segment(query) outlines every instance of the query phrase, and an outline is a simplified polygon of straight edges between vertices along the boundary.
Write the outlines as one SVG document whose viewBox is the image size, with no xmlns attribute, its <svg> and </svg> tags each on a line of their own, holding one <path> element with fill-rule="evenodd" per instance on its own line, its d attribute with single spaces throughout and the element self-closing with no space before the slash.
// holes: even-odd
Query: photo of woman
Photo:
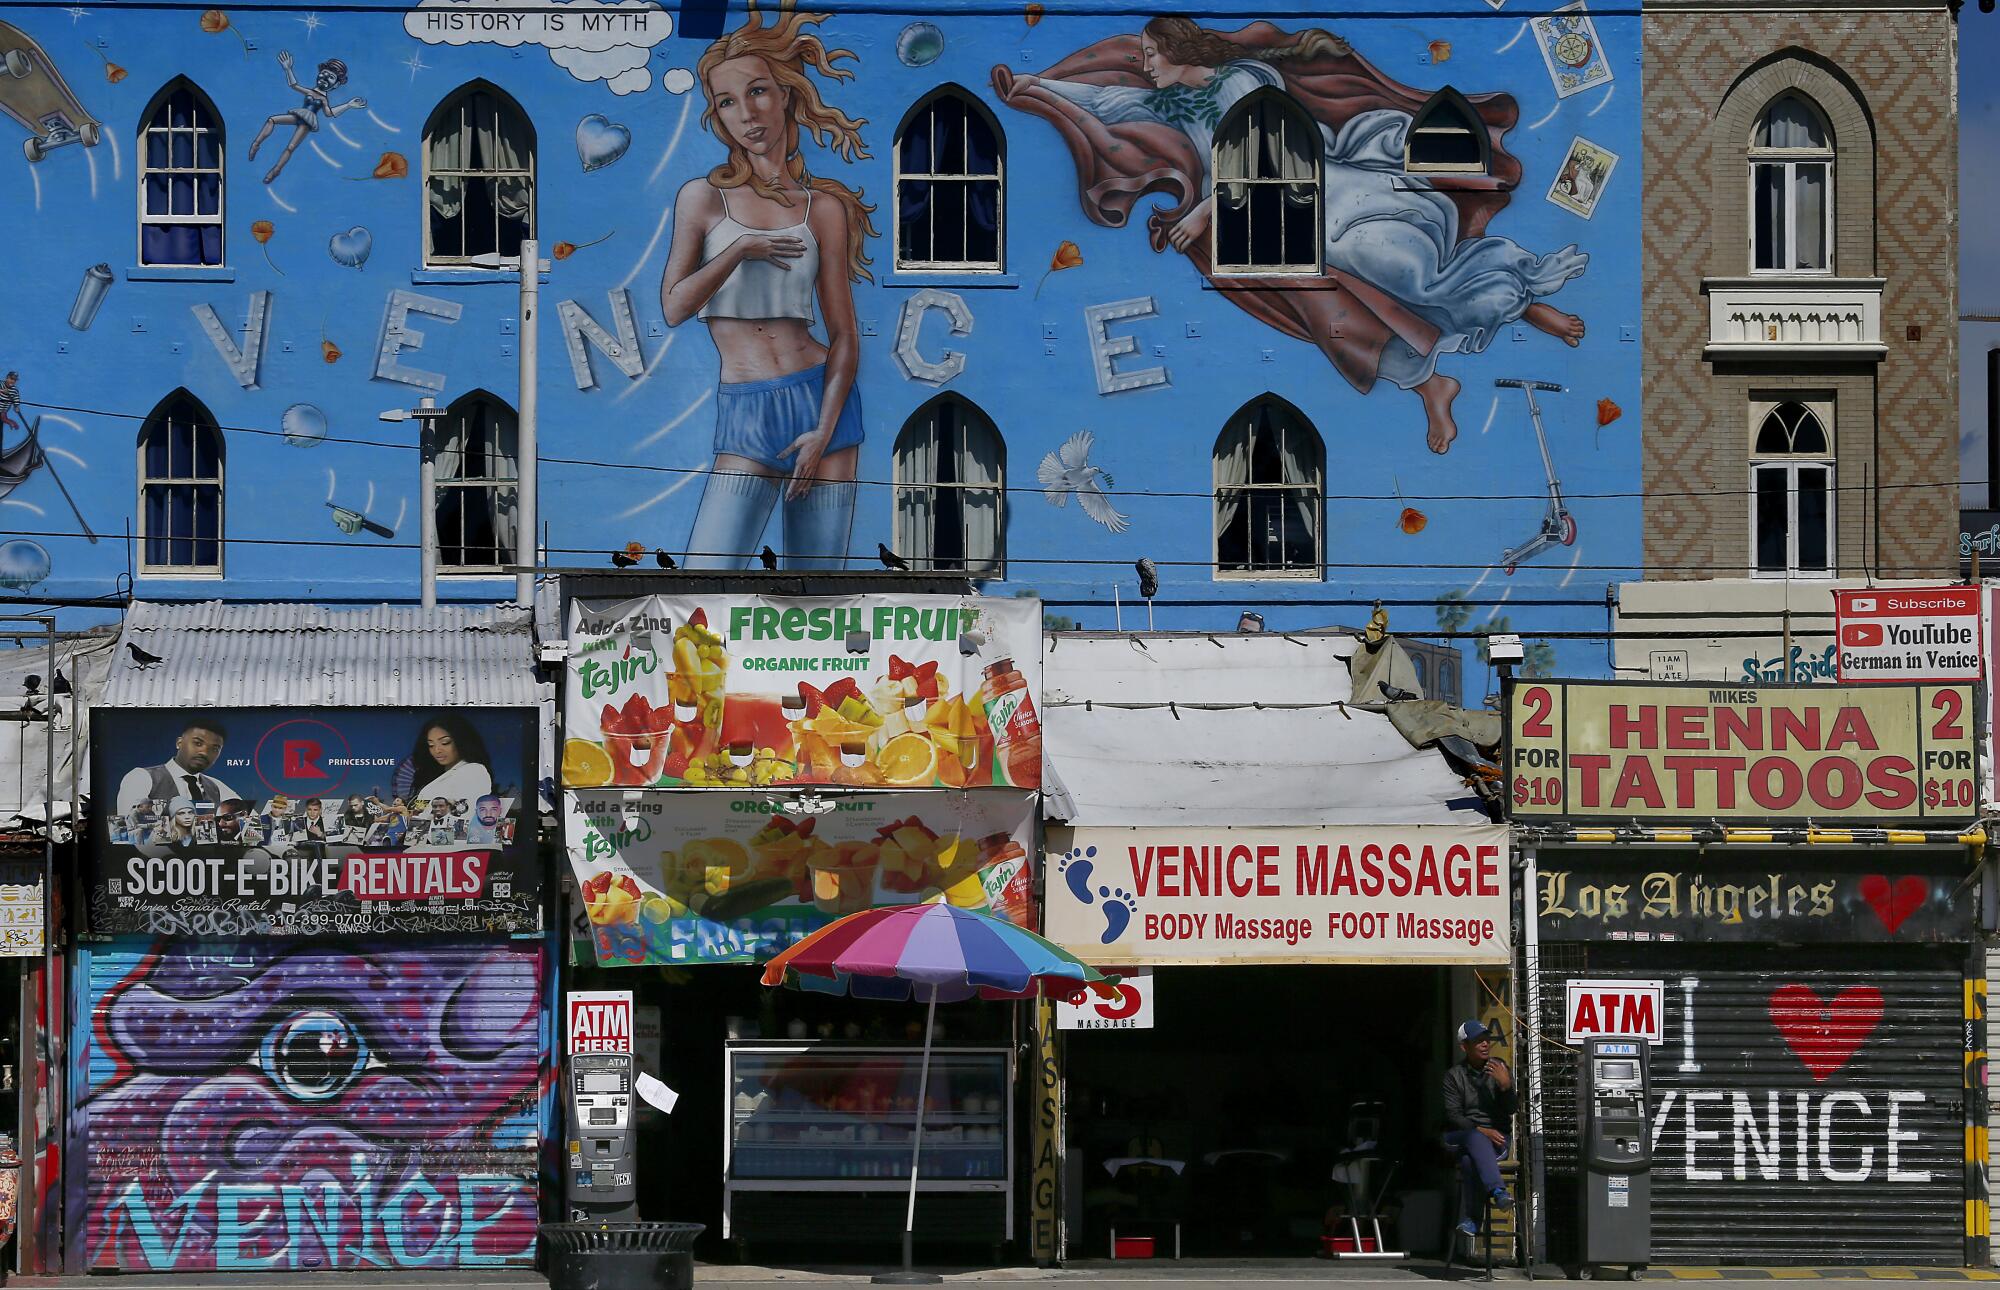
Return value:
<svg viewBox="0 0 2000 1290">
<path fill-rule="evenodd" d="M 853 53 L 829 49 L 808 30 L 827 15 L 789 12 L 768 24 L 754 4 L 744 25 L 714 41 L 698 62 L 697 74 L 707 105 L 701 121 L 728 149 L 726 161 L 681 188 L 676 200 L 672 244 L 660 287 L 664 316 L 671 327 L 697 317 L 707 324 L 721 360 L 713 463 L 687 543 L 685 568 L 740 570 L 763 545 L 770 514 L 783 495 L 783 565 L 796 569 L 844 569 L 853 517 L 863 410 L 855 385 L 859 351 L 851 282 L 870 278 L 864 242 L 877 231 L 860 191 L 809 172 L 799 146 L 802 131 L 849 162 L 867 158 L 858 120 L 825 103 L 806 68 L 834 81 L 853 74 L 834 65 Z M 816 304 L 826 340 L 813 336 Z"/>
<path fill-rule="evenodd" d="M 412 797 L 438 796 L 472 800 L 491 792 L 492 785 L 487 747 L 476 729 L 463 716 L 449 712 L 433 714 L 423 725 L 408 761 L 413 773 Z"/>
<path fill-rule="evenodd" d="M 1413 118 L 1431 95 L 1386 77 L 1336 34 L 1313 28 L 1290 34 L 1265 21 L 1232 32 L 1206 28 L 1185 17 L 1162 15 L 1137 34 L 1110 38 L 1079 51 L 1036 76 L 996 65 L 990 79 L 1003 103 L 1053 124 L 1073 156 L 1085 215 L 1100 226 L 1123 227 L 1142 198 L 1160 194 L 1169 204 L 1150 213 L 1147 224 L 1154 251 L 1179 250 L 1233 303 L 1268 325 L 1316 345 L 1359 392 L 1368 394 L 1380 377 L 1422 399 L 1429 450 L 1446 453 L 1458 434 L 1452 404 L 1461 383 L 1437 368 L 1444 354 L 1482 352 L 1509 325 L 1522 321 L 1574 348 L 1585 335 L 1584 321 L 1543 301 L 1586 270 L 1590 258 L 1573 244 L 1542 256 L 1485 230 L 1519 180 L 1521 164 L 1504 150 L 1501 137 L 1519 118 L 1514 100 L 1506 94 L 1472 94 L 1467 101 L 1489 135 L 1491 172 L 1461 186 L 1454 176 L 1405 173 L 1406 145 Z M 1250 198 L 1245 183 L 1214 185 L 1215 135 L 1239 102 L 1268 88 L 1303 107 L 1318 126 L 1316 139 L 1285 132 L 1274 105 L 1253 110 L 1245 145 L 1291 184 L 1287 200 L 1302 208 L 1320 202 L 1319 264 L 1345 290 L 1325 291 L 1315 276 L 1295 291 L 1216 273 L 1211 239 L 1219 204 L 1238 212 Z M 1318 163 L 1318 193 L 1309 180 Z"/>
</svg>

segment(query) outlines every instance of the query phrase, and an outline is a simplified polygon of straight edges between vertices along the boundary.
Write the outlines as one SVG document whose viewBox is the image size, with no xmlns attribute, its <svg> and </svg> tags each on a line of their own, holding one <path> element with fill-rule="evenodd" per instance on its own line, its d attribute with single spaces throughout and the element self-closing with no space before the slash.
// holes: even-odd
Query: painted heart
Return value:
<svg viewBox="0 0 2000 1290">
<path fill-rule="evenodd" d="M 1882 993 L 1873 986 L 1852 986 L 1838 992 L 1830 1001 L 1825 1001 L 1808 985 L 1793 983 L 1774 990 L 1769 997 L 1768 1010 L 1771 1021 L 1799 1061 L 1816 1082 L 1823 1082 L 1847 1063 L 1878 1026 L 1885 1012 Z"/>
<path fill-rule="evenodd" d="M 631 132 L 627 126 L 609 121 L 603 114 L 591 114 L 581 119 L 576 130 L 576 143 L 583 170 L 587 173 L 610 165 L 620 159 L 631 146 Z"/>
<path fill-rule="evenodd" d="M 348 267 L 360 268 L 364 266 L 372 250 L 372 235 L 365 227 L 355 226 L 344 232 L 333 235 L 328 242 L 329 255 L 337 262 Z"/>
<path fill-rule="evenodd" d="M 1886 875 L 1873 874 L 1862 877 L 1858 891 L 1889 933 L 1893 935 L 1907 919 L 1926 903 L 1929 895 L 1929 883 L 1916 875 L 1906 875 L 1891 882 Z"/>
</svg>

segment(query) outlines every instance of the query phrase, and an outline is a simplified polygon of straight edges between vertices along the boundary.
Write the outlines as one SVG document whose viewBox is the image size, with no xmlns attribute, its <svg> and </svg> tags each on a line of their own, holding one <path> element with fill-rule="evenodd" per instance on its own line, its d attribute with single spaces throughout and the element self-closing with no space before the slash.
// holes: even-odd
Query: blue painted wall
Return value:
<svg viewBox="0 0 2000 1290">
<path fill-rule="evenodd" d="M 864 440 L 851 550 L 866 556 L 891 535 L 891 445 L 908 415 L 943 389 L 977 402 L 1005 435 L 1009 487 L 1008 579 L 988 590 L 1103 603 L 1061 610 L 1090 627 L 1110 627 L 1113 584 L 1131 602 L 1135 557 L 1160 561 L 1164 588 L 1158 626 L 1227 626 L 1254 604 L 1274 629 L 1364 619 L 1367 609 L 1325 601 L 1470 596 L 1473 629 L 1497 614 L 1538 630 L 1602 628 L 1602 606 L 1509 608 L 1499 598 L 1595 601 L 1640 559 L 1639 30 L 1635 13 L 1597 15 L 1580 54 L 1595 85 L 1561 97 L 1545 41 L 1517 0 L 1441 0 L 1426 17 L 1370 0 L 1333 17 L 1208 4 L 1204 24 L 1227 32 L 1266 18 L 1287 38 L 1313 26 L 1332 30 L 1387 81 L 1513 97 L 1504 143 L 1521 176 L 1485 230 L 1534 258 L 1573 248 L 1588 264 L 1546 301 L 1586 326 L 1575 349 L 1515 318 L 1438 359 L 1458 383 L 1456 442 L 1431 452 L 1420 398 L 1383 378 L 1365 395 L 1321 351 L 1238 309 L 1178 251 L 1152 249 L 1146 197 L 1123 228 L 1087 219 L 1071 154 L 1050 121 L 1002 102 L 991 69 L 1036 73 L 1181 3 L 1127 12 L 1057 0 L 1045 6 L 926 4 L 915 14 L 829 10 L 817 32 L 853 77 L 810 75 L 828 103 L 859 119 L 870 157 L 850 162 L 806 142 L 811 173 L 860 189 L 877 208 L 871 280 L 854 284 Z M 525 108 L 538 135 L 537 229 L 544 249 L 577 244 L 546 276 L 541 338 L 541 452 L 542 504 L 553 564 L 598 566 L 629 540 L 682 552 L 712 458 L 719 356 L 702 322 L 665 325 L 659 292 L 677 190 L 724 159 L 690 72 L 714 35 L 746 21 L 742 9 L 652 10 L 641 41 L 592 58 L 535 44 L 446 43 L 403 7 L 316 13 L 302 6 L 216 11 L 79 6 L 14 6 L 5 18 L 46 50 L 104 136 L 29 164 L 15 147 L 28 132 L 0 119 L 13 242 L 0 359 L 40 416 L 50 462 L 0 502 L 0 527 L 31 543 L 0 549 L 10 597 L 101 595 L 126 571 L 135 506 L 135 435 L 158 400 L 185 386 L 228 431 L 226 582 L 138 578 L 142 597 L 414 598 L 417 460 L 411 430 L 375 418 L 426 393 L 383 367 L 386 325 L 399 292 L 425 301 L 395 366 L 438 374 L 442 402 L 479 388 L 515 399 L 516 284 L 422 269 L 421 130 L 439 100 L 476 77 L 499 85 Z M 891 136 L 908 108 L 945 81 L 977 93 L 1006 132 L 1006 277 L 996 282 L 893 272 Z M 1266 391 L 1304 411 L 1327 444 L 1325 579 L 1216 580 L 1211 573 L 1211 448 L 1229 414 Z M 227 120 L 226 269 L 191 280 L 144 280 L 136 264 L 136 135 L 148 100 L 178 74 L 194 79 Z M 265 118 L 296 105 L 277 59 L 294 53 L 300 75 L 337 56 L 366 107 L 323 122 L 272 183 L 263 179 L 283 130 L 253 162 L 244 154 Z M 1494 388 L 1496 377 L 1554 381 L 1568 392 L 1541 395 L 1555 467 L 1571 497 L 1578 538 L 1505 573 L 1500 556 L 1541 521 L 1546 478 L 1521 392 Z M 1094 435 L 1089 461 L 1110 475 L 1122 533 L 1038 495 L 1037 466 L 1079 429 Z M 615 331 L 610 292 L 629 291 L 645 365 L 636 380 L 591 348 L 589 389 L 578 389 L 556 305 L 568 299 Z M 1137 345 L 1114 369 L 1165 378 L 1118 393 L 1100 392 L 1086 309 L 1144 297 L 1153 312 L 1109 325 Z M 1619 157 L 1588 219 L 1547 198 L 1578 136 Z M 268 292 L 268 328 L 254 386 L 244 387 L 196 315 L 209 305 L 239 347 L 257 294 Z M 919 353 L 965 357 L 944 385 L 912 379 L 894 354 L 900 324 L 920 312 Z M 68 324 L 85 272 L 104 263 L 114 279 L 87 330 Z M 926 286 L 963 300 L 970 332 L 949 336 L 947 312 L 912 310 Z M 302 403 L 324 412 L 326 439 L 285 437 L 286 411 Z M 365 512 L 396 536 L 339 532 L 326 500 Z M 1601 645 L 1559 646 L 1562 666 L 1582 675 L 1603 670 Z M 496 599 L 510 588 L 494 579 L 448 584 L 446 596 Z M 1394 611 L 1398 630 L 1436 628 L 1426 605 Z M 101 542 L 87 543 L 56 484 L 58 475 Z M 488 0 L 435 0 L 440 11 L 494 13 Z M 1447 318 L 1465 299 L 1445 292 L 1419 318 Z M 1065 242 L 1082 263 L 1048 272 Z"/>
</svg>

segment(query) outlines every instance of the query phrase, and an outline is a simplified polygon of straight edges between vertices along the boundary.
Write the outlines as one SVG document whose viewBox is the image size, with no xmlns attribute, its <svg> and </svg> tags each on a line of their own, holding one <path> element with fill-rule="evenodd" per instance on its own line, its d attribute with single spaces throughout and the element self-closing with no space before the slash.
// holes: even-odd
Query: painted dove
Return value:
<svg viewBox="0 0 2000 1290">
<path fill-rule="evenodd" d="M 1070 494 L 1074 493 L 1087 516 L 1114 533 L 1121 533 L 1129 527 L 1129 519 L 1117 511 L 1103 489 L 1114 482 L 1103 469 L 1087 464 L 1094 437 L 1090 431 L 1082 430 L 1073 434 L 1059 450 L 1046 454 L 1036 471 L 1047 501 L 1057 507 L 1065 506 Z"/>
</svg>

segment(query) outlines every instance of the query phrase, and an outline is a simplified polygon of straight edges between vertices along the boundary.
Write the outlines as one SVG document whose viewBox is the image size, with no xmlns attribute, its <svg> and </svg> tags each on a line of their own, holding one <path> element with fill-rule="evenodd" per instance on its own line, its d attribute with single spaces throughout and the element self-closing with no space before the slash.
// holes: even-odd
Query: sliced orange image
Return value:
<svg viewBox="0 0 2000 1290">
<path fill-rule="evenodd" d="M 899 786 L 927 786 L 934 780 L 937 761 L 936 748 L 928 738 L 913 732 L 896 736 L 884 745 L 875 760 L 886 782 Z"/>
<path fill-rule="evenodd" d="M 611 784 L 615 773 L 614 763 L 609 753 L 600 745 L 589 740 L 571 738 L 564 741 L 561 763 L 563 784 L 569 787 L 599 787 Z"/>
</svg>

